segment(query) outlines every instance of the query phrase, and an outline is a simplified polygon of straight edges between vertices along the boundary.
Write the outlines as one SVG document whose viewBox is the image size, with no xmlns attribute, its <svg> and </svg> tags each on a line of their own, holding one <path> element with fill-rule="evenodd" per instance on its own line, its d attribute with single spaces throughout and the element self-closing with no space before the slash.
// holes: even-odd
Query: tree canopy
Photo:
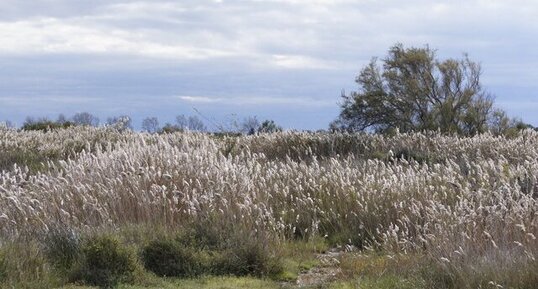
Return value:
<svg viewBox="0 0 538 289">
<path fill-rule="evenodd" d="M 444 133 L 452 133 L 471 135 L 487 131 L 493 119 L 503 113 L 493 107 L 493 97 L 483 89 L 480 81 L 481 71 L 481 64 L 471 61 L 466 54 L 460 59 L 437 60 L 435 51 L 426 46 L 422 48 L 406 48 L 401 44 L 396 44 L 389 49 L 387 57 L 380 62 L 374 57 L 368 65 L 364 67 L 356 79 L 359 90 L 348 94 L 342 93 L 343 101 L 339 117 L 330 125 L 333 130 L 385 132 L 396 129 L 403 132 L 431 130 L 438 130 Z"/>
</svg>

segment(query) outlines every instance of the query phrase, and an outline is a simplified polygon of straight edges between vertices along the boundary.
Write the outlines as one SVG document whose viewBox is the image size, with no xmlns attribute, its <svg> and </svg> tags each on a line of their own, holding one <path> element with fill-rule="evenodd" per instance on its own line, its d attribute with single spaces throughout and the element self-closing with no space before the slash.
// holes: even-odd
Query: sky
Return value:
<svg viewBox="0 0 538 289">
<path fill-rule="evenodd" d="M 496 105 L 528 123 L 538 126 L 538 0 L 469 0 L 465 1 L 397 0 L 376 1 L 372 0 L 216 0 L 146 1 L 94 0 L 1 0 L 0 5 L 0 120 L 9 120 L 20 125 L 27 116 L 55 118 L 60 112 L 69 115 L 87 110 L 104 120 L 110 116 L 131 115 L 136 126 L 147 116 L 157 116 L 161 123 L 172 122 L 176 114 L 197 115 L 205 119 L 209 127 L 240 121 L 248 116 L 256 116 L 259 120 L 272 119 L 286 128 L 305 129 L 323 129 L 338 116 L 341 91 L 356 90 L 355 77 L 374 55 L 383 59 L 389 47 L 396 43 L 418 47 L 426 45 L 437 50 L 439 58 L 461 58 L 464 52 L 483 66 L 482 82 L 485 88 L 496 97 Z"/>
</svg>

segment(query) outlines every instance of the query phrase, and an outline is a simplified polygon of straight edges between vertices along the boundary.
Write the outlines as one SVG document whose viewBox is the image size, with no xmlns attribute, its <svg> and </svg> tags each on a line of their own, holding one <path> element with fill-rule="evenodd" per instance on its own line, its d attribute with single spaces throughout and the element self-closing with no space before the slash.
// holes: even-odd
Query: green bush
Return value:
<svg viewBox="0 0 538 289">
<path fill-rule="evenodd" d="M 179 234 L 175 238 L 163 237 L 151 242 L 142 249 L 141 258 L 146 269 L 160 276 L 191 277 L 206 274 L 243 276 L 247 275 L 260 276 L 275 276 L 283 270 L 280 260 L 273 256 L 265 239 L 241 233 L 234 229 L 222 229 L 227 226 L 210 226 L 202 220 L 198 223 L 194 223 L 188 226 Z"/>
<path fill-rule="evenodd" d="M 69 271 L 81 256 L 81 249 L 80 238 L 78 234 L 72 230 L 66 228 L 58 227 L 50 230 L 46 236 L 44 242 L 45 246 L 44 250 L 48 260 L 53 266 L 62 271 Z"/>
<path fill-rule="evenodd" d="M 187 277 L 191 277 L 202 274 L 208 269 L 204 261 L 203 255 L 194 248 L 185 246 L 176 240 L 164 238 L 166 239 L 156 240 L 151 242 L 143 248 L 141 255 L 143 263 L 146 269 L 160 276 Z"/>
<path fill-rule="evenodd" d="M 228 239 L 228 235 L 230 234 L 228 230 L 222 230 L 222 228 L 218 226 L 211 224 L 211 220 L 201 220 L 191 224 L 184 229 L 181 233 L 177 235 L 177 241 L 185 246 L 195 248 L 201 250 L 218 250 L 225 246 L 224 240 Z"/>
<path fill-rule="evenodd" d="M 74 279 L 82 281 L 89 285 L 98 286 L 102 288 L 109 288 L 114 287 L 121 282 L 129 282 L 133 280 L 135 270 L 137 269 L 137 262 L 135 256 L 126 248 L 121 246 L 119 241 L 113 237 L 105 236 L 90 238 L 82 247 L 83 258 L 79 269 L 75 274 Z"/>
<path fill-rule="evenodd" d="M 249 275 L 261 277 L 262 276 L 276 276 L 283 271 L 283 265 L 276 257 L 271 255 L 269 251 L 262 245 L 252 241 L 250 242 L 241 242 L 223 252 L 219 259 L 214 264 L 214 272 L 218 274 L 228 275 L 243 276 Z"/>
<path fill-rule="evenodd" d="M 228 275 L 243 276 L 247 275 L 260 276 L 275 276 L 283 270 L 281 263 L 276 257 L 272 255 L 268 243 L 270 237 L 264 234 L 256 235 L 244 232 L 238 228 L 225 224 L 215 226 L 216 220 L 210 218 L 201 220 L 188 226 L 182 234 L 177 238 L 180 243 L 192 248 L 201 256 L 205 256 L 209 266 L 205 273 L 209 272 L 219 275 Z"/>
<path fill-rule="evenodd" d="M 29 131 L 50 131 L 52 130 L 68 128 L 73 126 L 75 125 L 71 122 L 63 122 L 65 123 L 51 121 L 44 119 L 46 120 L 42 120 L 34 122 L 25 122 L 21 128 L 22 130 Z"/>
</svg>

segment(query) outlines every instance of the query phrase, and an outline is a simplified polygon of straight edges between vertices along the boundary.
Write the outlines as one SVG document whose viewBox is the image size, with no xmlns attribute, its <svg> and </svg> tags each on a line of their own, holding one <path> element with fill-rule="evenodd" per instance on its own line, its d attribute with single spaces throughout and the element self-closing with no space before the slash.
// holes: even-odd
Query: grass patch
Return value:
<svg viewBox="0 0 538 289">
<path fill-rule="evenodd" d="M 7 278 L 7 272 L 6 259 L 4 250 L 1 250 L 0 248 L 0 284 L 6 282 Z"/>
<path fill-rule="evenodd" d="M 54 273 L 44 254 L 39 243 L 35 241 L 15 241 L 3 243 L 0 249 L 0 288 L 30 288 L 35 289 L 44 288 L 52 288 L 62 284 L 61 278 Z"/>
<path fill-rule="evenodd" d="M 356 279 L 352 281 L 342 282 L 338 282 L 331 284 L 326 287 L 329 289 L 427 289 L 425 282 L 423 280 L 415 278 L 402 278 L 401 276 L 391 275 L 386 275 L 379 277 L 361 277 Z"/>
<path fill-rule="evenodd" d="M 466 264 L 440 264 L 436 262 L 425 263 L 420 272 L 421 276 L 427 281 L 430 288 L 449 289 L 496 288 L 531 289 L 535 289 L 538 282 L 538 278 L 536 272 L 538 272 L 538 261 L 529 261 L 525 263 L 512 262 L 505 260 L 485 259 L 477 257 L 473 260 L 466 261 Z"/>
<path fill-rule="evenodd" d="M 43 153 L 37 151 L 24 149 L 13 148 L 6 150 L 0 150 L 0 171 L 9 171 L 13 169 L 14 164 L 16 164 L 20 167 L 28 167 L 30 173 L 34 174 L 41 171 L 45 171 L 47 168 L 46 162 L 51 160 L 55 160 L 58 158 L 55 156 L 49 156 Z"/>
<path fill-rule="evenodd" d="M 319 260 L 316 258 L 316 254 L 320 254 L 328 250 L 328 246 L 324 238 L 313 238 L 308 241 L 299 241 L 295 240 L 293 241 L 283 242 L 280 247 L 281 248 L 279 253 L 282 259 L 282 271 L 277 275 L 273 277 L 276 280 L 287 282 L 295 282 L 301 272 L 307 271 L 320 264 Z"/>
<path fill-rule="evenodd" d="M 282 288 L 280 284 L 277 282 L 269 280 L 258 279 L 251 277 L 238 277 L 222 276 L 218 277 L 212 276 L 201 276 L 203 277 L 188 279 L 166 278 L 155 278 L 152 285 L 121 285 L 117 288 L 124 289 L 175 289 L 179 288 L 184 289 L 275 289 Z M 89 289 L 94 287 L 77 286 L 73 285 L 61 287 L 60 289 Z"/>
</svg>

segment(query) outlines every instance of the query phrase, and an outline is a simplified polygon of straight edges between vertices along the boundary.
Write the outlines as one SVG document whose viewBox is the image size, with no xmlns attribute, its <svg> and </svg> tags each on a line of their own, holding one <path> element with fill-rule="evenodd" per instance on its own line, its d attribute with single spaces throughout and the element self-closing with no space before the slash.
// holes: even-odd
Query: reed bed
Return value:
<svg viewBox="0 0 538 289">
<path fill-rule="evenodd" d="M 537 282 L 538 232 L 538 133 L 528 130 L 513 139 L 486 134 L 468 138 L 428 133 L 383 135 L 309 133 L 290 132 L 238 137 L 219 137 L 198 133 L 154 134 L 123 132 L 102 128 L 74 128 L 49 132 L 24 132 L 0 128 L 0 151 L 32 151 L 55 156 L 46 162 L 43 170 L 35 172 L 24 166 L 12 165 L 0 173 L 0 233 L 3 241 L 44 233 L 51 228 L 61 226 L 81 231 L 140 224 L 179 228 L 196 221 L 221 228 L 233 228 L 282 240 L 324 237 L 332 244 L 351 244 L 365 251 L 383 252 L 390 256 L 411 254 L 425 256 L 439 269 L 464 279 L 466 275 L 483 274 L 495 284 L 502 284 L 502 276 L 516 270 Z"/>
</svg>

